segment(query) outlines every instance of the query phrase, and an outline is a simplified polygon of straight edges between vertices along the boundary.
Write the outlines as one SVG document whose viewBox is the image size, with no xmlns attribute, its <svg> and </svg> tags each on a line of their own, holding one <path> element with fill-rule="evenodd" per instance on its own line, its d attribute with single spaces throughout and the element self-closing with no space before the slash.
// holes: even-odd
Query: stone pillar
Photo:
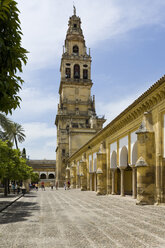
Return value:
<svg viewBox="0 0 165 248">
<path fill-rule="evenodd" d="M 93 191 L 93 182 L 94 184 L 93 179 L 93 172 L 89 172 L 90 176 L 90 191 Z"/>
<path fill-rule="evenodd" d="M 86 191 L 87 189 L 87 165 L 85 161 L 80 161 L 80 171 L 81 185 L 81 191 Z"/>
<path fill-rule="evenodd" d="M 135 200 L 137 196 L 137 181 L 136 176 L 137 172 L 135 166 L 132 166 L 132 196 Z"/>
<path fill-rule="evenodd" d="M 111 168 L 112 178 L 112 189 L 111 194 L 114 195 L 115 195 L 115 171 L 116 169 L 115 168 Z"/>
<path fill-rule="evenodd" d="M 80 187 L 79 182 L 80 178 L 78 177 L 80 177 L 78 173 L 76 176 L 76 188 L 78 189 Z"/>
<path fill-rule="evenodd" d="M 142 123 L 139 129 L 136 133 L 137 134 L 138 146 L 138 161 L 136 162 L 137 174 L 137 204 L 142 204 L 140 205 L 149 204 L 154 204 L 155 202 L 155 166 L 156 162 L 155 157 L 155 135 L 153 131 L 152 124 L 152 117 L 151 113 L 144 113 L 144 115 Z"/>
<path fill-rule="evenodd" d="M 66 185 L 68 185 L 68 181 L 70 181 L 70 169 L 67 165 L 66 171 L 66 175 L 65 179 L 66 181 Z"/>
<path fill-rule="evenodd" d="M 74 188 L 76 188 L 76 167 L 77 166 L 73 165 L 72 164 L 70 174 L 71 182 L 71 186 L 72 190 Z"/>
<path fill-rule="evenodd" d="M 121 196 L 125 196 L 124 191 L 124 168 L 120 168 L 121 174 Z"/>
<path fill-rule="evenodd" d="M 107 193 L 106 190 L 107 189 L 106 184 L 107 180 L 106 182 L 106 153 L 103 151 L 101 151 L 97 153 L 97 173 L 96 171 L 97 177 L 97 195 L 105 195 Z"/>
</svg>

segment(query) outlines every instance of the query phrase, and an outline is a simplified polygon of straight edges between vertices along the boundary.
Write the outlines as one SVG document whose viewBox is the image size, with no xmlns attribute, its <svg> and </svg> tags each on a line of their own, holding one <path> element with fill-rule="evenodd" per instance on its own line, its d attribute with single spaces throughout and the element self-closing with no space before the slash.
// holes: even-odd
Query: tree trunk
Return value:
<svg viewBox="0 0 165 248">
<path fill-rule="evenodd" d="M 18 145 L 16 136 L 14 136 L 15 143 L 16 147 L 16 149 L 18 149 Z"/>
<path fill-rule="evenodd" d="M 9 187 L 10 183 L 10 180 L 8 178 L 7 182 L 8 192 L 9 195 L 10 193 L 10 185 Z"/>
<path fill-rule="evenodd" d="M 4 196 L 7 196 L 8 194 L 8 179 L 5 178 L 4 181 Z"/>
</svg>

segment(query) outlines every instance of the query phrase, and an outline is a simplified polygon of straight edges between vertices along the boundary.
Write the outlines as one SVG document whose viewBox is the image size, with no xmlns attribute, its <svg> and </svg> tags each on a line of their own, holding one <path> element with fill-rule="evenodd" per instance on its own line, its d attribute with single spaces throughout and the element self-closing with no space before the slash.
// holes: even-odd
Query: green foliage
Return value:
<svg viewBox="0 0 165 248">
<path fill-rule="evenodd" d="M 25 137 L 24 130 L 20 124 L 12 122 L 11 120 L 7 118 L 5 114 L 0 113 L 0 139 L 4 140 L 2 141 L 9 140 L 14 143 L 15 143 L 17 150 L 18 148 L 18 140 L 21 144 L 25 139 Z M 26 158 L 26 153 L 25 156 L 24 158 Z"/>
<path fill-rule="evenodd" d="M 21 36 L 22 34 L 20 24 L 19 15 L 18 17 L 19 12 L 16 1 L 12 0 L 0 0 L 0 111 L 4 112 L 7 114 L 18 107 L 21 99 L 18 95 L 18 93 L 21 88 L 23 81 L 21 77 L 16 75 L 18 72 L 22 72 L 22 65 L 27 63 L 27 59 L 27 55 L 26 57 L 27 50 L 21 47 Z"/>
<path fill-rule="evenodd" d="M 33 169 L 26 164 L 26 160 L 21 157 L 21 154 L 19 150 L 17 149 L 12 149 L 12 144 L 9 142 L 0 140 L 0 179 L 20 180 L 25 180 L 31 177 L 32 173 L 33 173 Z"/>
<path fill-rule="evenodd" d="M 38 183 L 40 179 L 39 180 L 39 176 L 38 173 L 33 172 L 31 176 L 31 182 L 34 183 Z"/>
</svg>

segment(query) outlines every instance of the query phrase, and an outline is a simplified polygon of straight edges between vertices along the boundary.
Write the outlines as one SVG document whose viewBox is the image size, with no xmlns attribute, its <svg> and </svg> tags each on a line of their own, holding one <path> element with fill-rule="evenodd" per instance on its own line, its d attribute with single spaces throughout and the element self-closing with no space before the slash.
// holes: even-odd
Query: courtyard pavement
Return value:
<svg viewBox="0 0 165 248">
<path fill-rule="evenodd" d="M 124 197 L 108 195 L 104 196 L 96 196 L 95 192 L 82 192 L 78 189 L 67 190 L 61 189 L 52 191 L 48 188 L 44 191 L 32 192 L 19 199 L 5 210 L 0 213 L 0 247 L 7 248 L 62 248 L 66 247 L 77 248 L 102 248 L 119 247 L 136 248 L 146 247 L 151 248 L 155 247 L 165 248 L 165 206 L 137 206 L 131 197 Z"/>
</svg>

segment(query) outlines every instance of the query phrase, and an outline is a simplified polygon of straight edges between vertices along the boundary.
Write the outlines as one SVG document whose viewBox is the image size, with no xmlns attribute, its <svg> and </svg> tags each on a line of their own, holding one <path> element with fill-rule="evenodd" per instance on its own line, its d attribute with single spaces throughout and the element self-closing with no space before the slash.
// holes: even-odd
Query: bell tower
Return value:
<svg viewBox="0 0 165 248">
<path fill-rule="evenodd" d="M 105 121 L 104 117 L 99 118 L 96 114 L 95 107 L 95 96 L 91 97 L 91 88 L 93 84 L 91 78 L 91 63 L 90 48 L 88 54 L 81 26 L 81 19 L 76 14 L 76 9 L 74 5 L 73 14 L 69 20 L 65 43 L 61 60 L 60 73 L 61 71 L 61 80 L 59 90 L 59 98 L 58 111 L 56 117 L 55 124 L 57 128 L 57 136 L 56 159 L 56 178 L 58 181 L 60 186 L 62 186 L 65 179 L 65 172 L 67 159 L 98 132 L 102 127 Z"/>
</svg>

